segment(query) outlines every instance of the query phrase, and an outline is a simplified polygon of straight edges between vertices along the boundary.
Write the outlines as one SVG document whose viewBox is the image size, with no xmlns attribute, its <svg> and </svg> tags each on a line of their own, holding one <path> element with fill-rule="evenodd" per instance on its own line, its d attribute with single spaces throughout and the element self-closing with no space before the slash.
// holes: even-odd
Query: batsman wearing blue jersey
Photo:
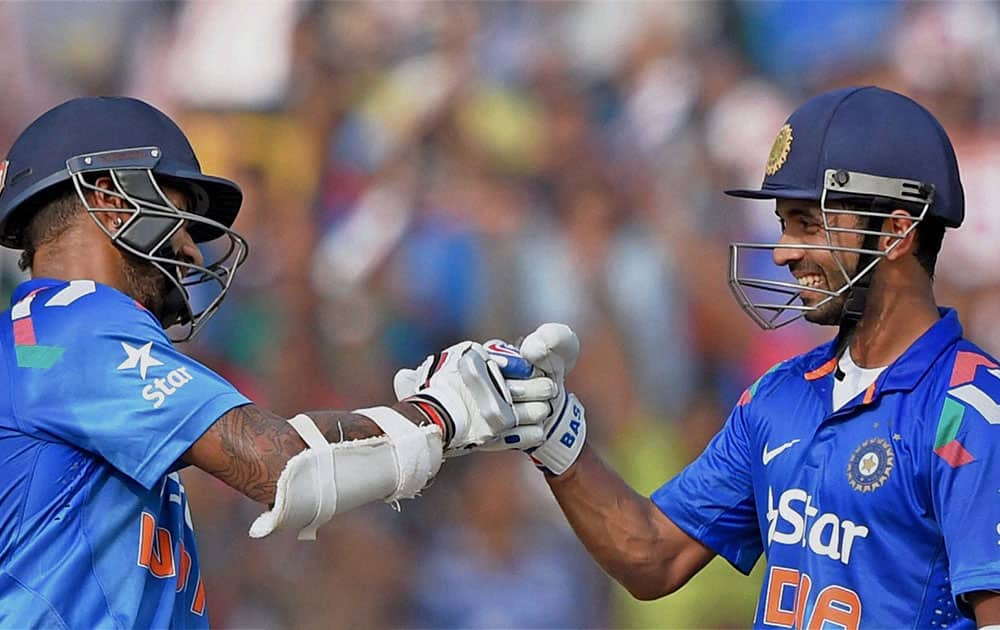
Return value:
<svg viewBox="0 0 1000 630">
<path fill-rule="evenodd" d="M 958 228 L 964 219 L 964 199 L 956 158 L 946 132 L 929 111 L 907 97 L 876 87 L 840 89 L 814 97 L 793 112 L 771 148 L 761 189 L 727 191 L 733 196 L 774 200 L 782 237 L 775 244 L 733 243 L 730 284 L 741 306 L 763 328 L 775 328 L 800 318 L 816 324 L 840 326 L 836 340 L 774 366 L 743 393 L 722 430 L 692 464 L 645 499 L 630 489 L 586 447 L 583 407 L 572 395 L 560 394 L 565 411 L 562 424 L 546 423 L 549 450 L 539 459 L 551 488 L 573 528 L 601 566 L 639 599 L 655 599 L 678 590 L 717 554 L 747 574 L 763 552 L 767 571 L 753 623 L 757 628 L 1000 628 L 1000 363 L 964 338 L 955 311 L 936 306 L 932 283 L 935 264 L 946 228 Z M 519 352 L 560 386 L 579 349 L 571 332 L 549 328 L 527 337 Z M 770 259 L 766 266 L 753 263 L 758 252 Z M 772 262 L 792 275 L 774 275 Z"/>
<path fill-rule="evenodd" d="M 507 445 L 506 434 L 539 444 L 555 387 L 547 377 L 518 381 L 514 395 L 505 386 L 497 363 L 480 344 L 461 343 L 430 357 L 419 369 L 402 371 L 396 380 L 410 392 L 397 404 L 345 412 L 316 411 L 286 419 L 256 406 L 221 377 L 175 349 L 172 342 L 191 338 L 220 305 L 247 255 L 247 243 L 233 228 L 243 196 L 235 183 L 203 174 L 190 144 L 175 123 L 147 103 L 127 98 L 81 98 L 59 105 L 34 121 L 18 138 L 0 166 L 0 244 L 23 251 L 21 264 L 33 277 L 15 289 L 10 308 L 0 316 L 0 592 L 0 628 L 122 628 L 209 627 L 210 598 L 201 580 L 192 516 L 178 470 L 193 464 L 267 507 L 249 530 L 257 538 L 285 528 L 308 540 L 336 514 L 375 500 L 391 502 L 415 496 L 435 476 L 444 458 L 486 443 Z"/>
</svg>

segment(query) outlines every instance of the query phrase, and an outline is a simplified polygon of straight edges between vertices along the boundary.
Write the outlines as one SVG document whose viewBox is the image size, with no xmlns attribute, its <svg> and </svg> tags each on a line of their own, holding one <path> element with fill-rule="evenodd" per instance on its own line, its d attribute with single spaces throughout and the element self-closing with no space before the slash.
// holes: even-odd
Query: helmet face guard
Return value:
<svg viewBox="0 0 1000 630">
<path fill-rule="evenodd" d="M 162 326 L 170 329 L 170 337 L 174 342 L 186 341 L 194 337 L 217 310 L 231 287 L 237 271 L 245 261 L 248 251 L 247 241 L 230 228 L 206 216 L 209 197 L 197 182 L 163 175 L 164 179 L 177 182 L 191 191 L 193 211 L 185 211 L 176 207 L 163 191 L 155 170 L 163 153 L 156 147 L 141 147 L 80 155 L 67 160 L 67 169 L 77 193 L 87 212 L 118 248 L 150 264 L 166 277 L 171 287 L 164 299 L 164 312 L 159 314 Z M 170 241 L 183 225 L 193 234 L 220 234 L 224 239 L 222 248 L 201 248 L 207 259 L 203 265 L 177 258 Z M 125 202 L 122 208 L 92 207 L 87 200 L 88 191 L 114 196 Z M 129 218 L 115 232 L 109 231 L 94 213 L 111 212 L 129 214 Z M 101 188 L 92 183 L 95 175 L 107 175 L 112 181 L 112 189 Z M 193 289 L 200 299 L 197 307 L 192 298 Z"/>
<path fill-rule="evenodd" d="M 775 329 L 793 322 L 843 296 L 866 280 L 879 261 L 895 248 L 924 218 L 933 202 L 934 186 L 920 181 L 883 177 L 845 170 L 827 169 L 824 174 L 824 187 L 819 201 L 826 244 L 732 243 L 730 247 L 729 285 L 736 299 L 747 314 L 763 329 Z M 780 249 L 817 250 L 830 252 L 844 280 L 844 285 L 835 290 L 800 285 L 796 282 L 753 276 L 744 269 L 751 264 L 746 260 L 756 258 L 749 252 L 773 252 Z M 894 206 L 876 203 L 880 200 L 902 202 L 912 207 L 920 206 L 919 212 L 912 216 L 912 223 L 902 234 L 888 233 L 879 229 L 882 221 L 891 217 Z M 842 198 L 863 199 L 869 203 L 866 210 L 830 207 L 830 202 Z M 834 244 L 835 233 L 855 234 L 861 237 L 861 245 L 857 247 Z M 834 215 L 852 215 L 865 219 L 854 227 L 840 227 L 831 220 Z M 805 291 L 825 296 L 811 307 L 805 304 L 801 297 Z M 843 254 L 858 254 L 858 262 L 851 271 L 843 261 Z M 878 248 L 878 241 L 882 236 L 895 239 L 885 251 Z"/>
</svg>

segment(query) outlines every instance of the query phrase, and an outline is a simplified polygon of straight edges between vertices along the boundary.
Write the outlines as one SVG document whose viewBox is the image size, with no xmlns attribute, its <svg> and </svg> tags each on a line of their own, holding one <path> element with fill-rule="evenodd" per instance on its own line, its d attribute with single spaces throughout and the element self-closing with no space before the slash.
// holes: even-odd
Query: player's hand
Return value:
<svg viewBox="0 0 1000 630">
<path fill-rule="evenodd" d="M 484 344 L 492 357 L 500 364 L 513 398 L 519 402 L 515 404 L 515 411 L 529 413 L 531 418 L 538 413 L 537 405 L 544 403 L 549 407 L 542 423 L 545 438 L 535 446 L 528 440 L 521 440 L 517 428 L 507 431 L 505 448 L 516 447 L 530 454 L 537 465 L 552 474 L 561 475 L 574 463 L 582 449 L 586 436 L 585 410 L 574 395 L 565 391 L 564 379 L 575 365 L 580 351 L 579 341 L 572 329 L 563 324 L 546 323 L 526 337 L 518 349 L 501 341 L 491 341 Z M 528 376 L 547 376 L 556 387 L 553 397 L 528 384 L 536 379 L 524 380 Z M 495 442 L 483 447 L 492 450 L 501 446 Z M 519 438 L 516 444 L 511 444 L 511 435 Z"/>
<path fill-rule="evenodd" d="M 394 379 L 394 389 L 398 400 L 413 403 L 444 429 L 445 457 L 460 455 L 488 442 L 495 442 L 516 429 L 523 438 L 535 444 L 540 443 L 542 438 L 541 422 L 547 412 L 538 405 L 515 412 L 513 396 L 502 375 L 498 363 L 491 358 L 481 344 L 465 341 L 430 356 L 416 369 L 404 369 L 397 372 Z M 538 396 L 540 388 L 554 393 L 555 385 L 547 378 L 530 379 L 532 395 Z"/>
</svg>

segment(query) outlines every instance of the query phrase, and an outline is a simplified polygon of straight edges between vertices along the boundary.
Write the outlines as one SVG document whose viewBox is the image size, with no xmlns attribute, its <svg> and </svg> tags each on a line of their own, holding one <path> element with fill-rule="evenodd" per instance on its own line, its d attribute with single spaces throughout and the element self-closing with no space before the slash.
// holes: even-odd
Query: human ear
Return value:
<svg viewBox="0 0 1000 630">
<path fill-rule="evenodd" d="M 102 176 L 93 182 L 96 189 L 88 188 L 85 194 L 90 198 L 91 207 L 96 208 L 124 208 L 126 204 L 125 200 L 119 195 L 112 193 L 114 184 L 109 176 Z"/>
<path fill-rule="evenodd" d="M 914 253 L 917 245 L 916 226 L 918 222 L 911 214 L 902 209 L 895 209 L 883 222 L 883 232 L 895 235 L 880 237 L 880 243 L 882 250 L 887 252 L 885 257 L 892 262 Z"/>
</svg>

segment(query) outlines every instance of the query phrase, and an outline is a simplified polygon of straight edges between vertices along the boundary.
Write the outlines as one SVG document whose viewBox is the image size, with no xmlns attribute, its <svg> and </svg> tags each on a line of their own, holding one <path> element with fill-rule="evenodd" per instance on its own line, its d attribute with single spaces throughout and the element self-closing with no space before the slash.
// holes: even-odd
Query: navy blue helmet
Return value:
<svg viewBox="0 0 1000 630">
<path fill-rule="evenodd" d="M 111 232 L 97 222 L 116 246 L 151 263 L 169 279 L 171 286 L 167 312 L 159 314 L 164 327 L 183 326 L 176 340 L 190 339 L 220 305 L 247 253 L 246 241 L 231 229 L 242 202 L 242 192 L 234 182 L 202 173 L 198 159 L 181 129 L 165 114 L 141 100 L 122 97 L 89 97 L 70 100 L 41 115 L 18 136 L 0 170 L 0 245 L 23 249 L 25 227 L 53 193 L 74 187 L 85 208 L 91 213 L 107 209 L 90 207 L 86 191 L 98 190 L 94 183 L 98 177 L 109 177 L 114 187 L 100 191 L 121 198 L 126 207 L 120 211 L 131 215 L 118 230 Z M 196 244 L 226 237 L 225 246 L 213 248 L 217 255 L 202 266 L 177 258 L 170 244 L 172 236 L 184 225 Z M 186 190 L 192 204 L 184 210 L 178 209 L 163 192 L 164 183 Z M 192 306 L 190 288 L 208 283 L 214 290 L 202 309 Z"/>
<path fill-rule="evenodd" d="M 794 111 L 780 131 L 771 151 L 761 188 L 726 190 L 728 195 L 761 199 L 821 200 L 825 186 L 824 175 L 827 170 L 841 170 L 900 180 L 910 180 L 934 186 L 933 202 L 926 215 L 941 218 L 948 227 L 959 227 L 964 219 L 964 195 L 954 150 L 944 129 L 934 116 L 921 105 L 906 96 L 874 86 L 838 89 L 815 96 Z"/>
<path fill-rule="evenodd" d="M 899 243 L 901 235 L 882 232 L 882 222 L 897 208 L 909 211 L 914 219 L 910 230 L 931 216 L 947 227 L 960 227 L 964 218 L 964 195 L 954 150 L 942 125 L 927 109 L 906 96 L 881 88 L 871 86 L 838 89 L 815 96 L 793 112 L 776 136 L 767 161 L 761 188 L 726 190 L 727 194 L 743 198 L 808 200 L 820 203 L 826 244 L 735 243 L 731 244 L 730 285 L 738 301 L 755 322 L 765 328 L 778 328 L 823 307 L 834 300 L 844 300 L 840 325 L 858 321 L 863 312 L 868 284 L 876 264 Z M 791 247 L 797 249 L 822 249 L 832 252 L 843 276 L 844 285 L 824 288 L 809 287 L 808 291 L 825 295 L 822 301 L 809 305 L 798 302 L 805 288 L 797 283 L 745 274 L 743 255 L 750 250 L 774 250 Z M 836 227 L 831 218 L 839 213 L 859 216 L 857 228 Z M 848 232 L 858 235 L 858 244 L 848 245 L 834 234 Z M 882 236 L 894 239 L 888 250 L 881 250 L 877 242 Z M 857 255 L 854 267 L 843 262 L 846 254 Z M 835 200 L 852 202 L 830 204 Z"/>
</svg>

